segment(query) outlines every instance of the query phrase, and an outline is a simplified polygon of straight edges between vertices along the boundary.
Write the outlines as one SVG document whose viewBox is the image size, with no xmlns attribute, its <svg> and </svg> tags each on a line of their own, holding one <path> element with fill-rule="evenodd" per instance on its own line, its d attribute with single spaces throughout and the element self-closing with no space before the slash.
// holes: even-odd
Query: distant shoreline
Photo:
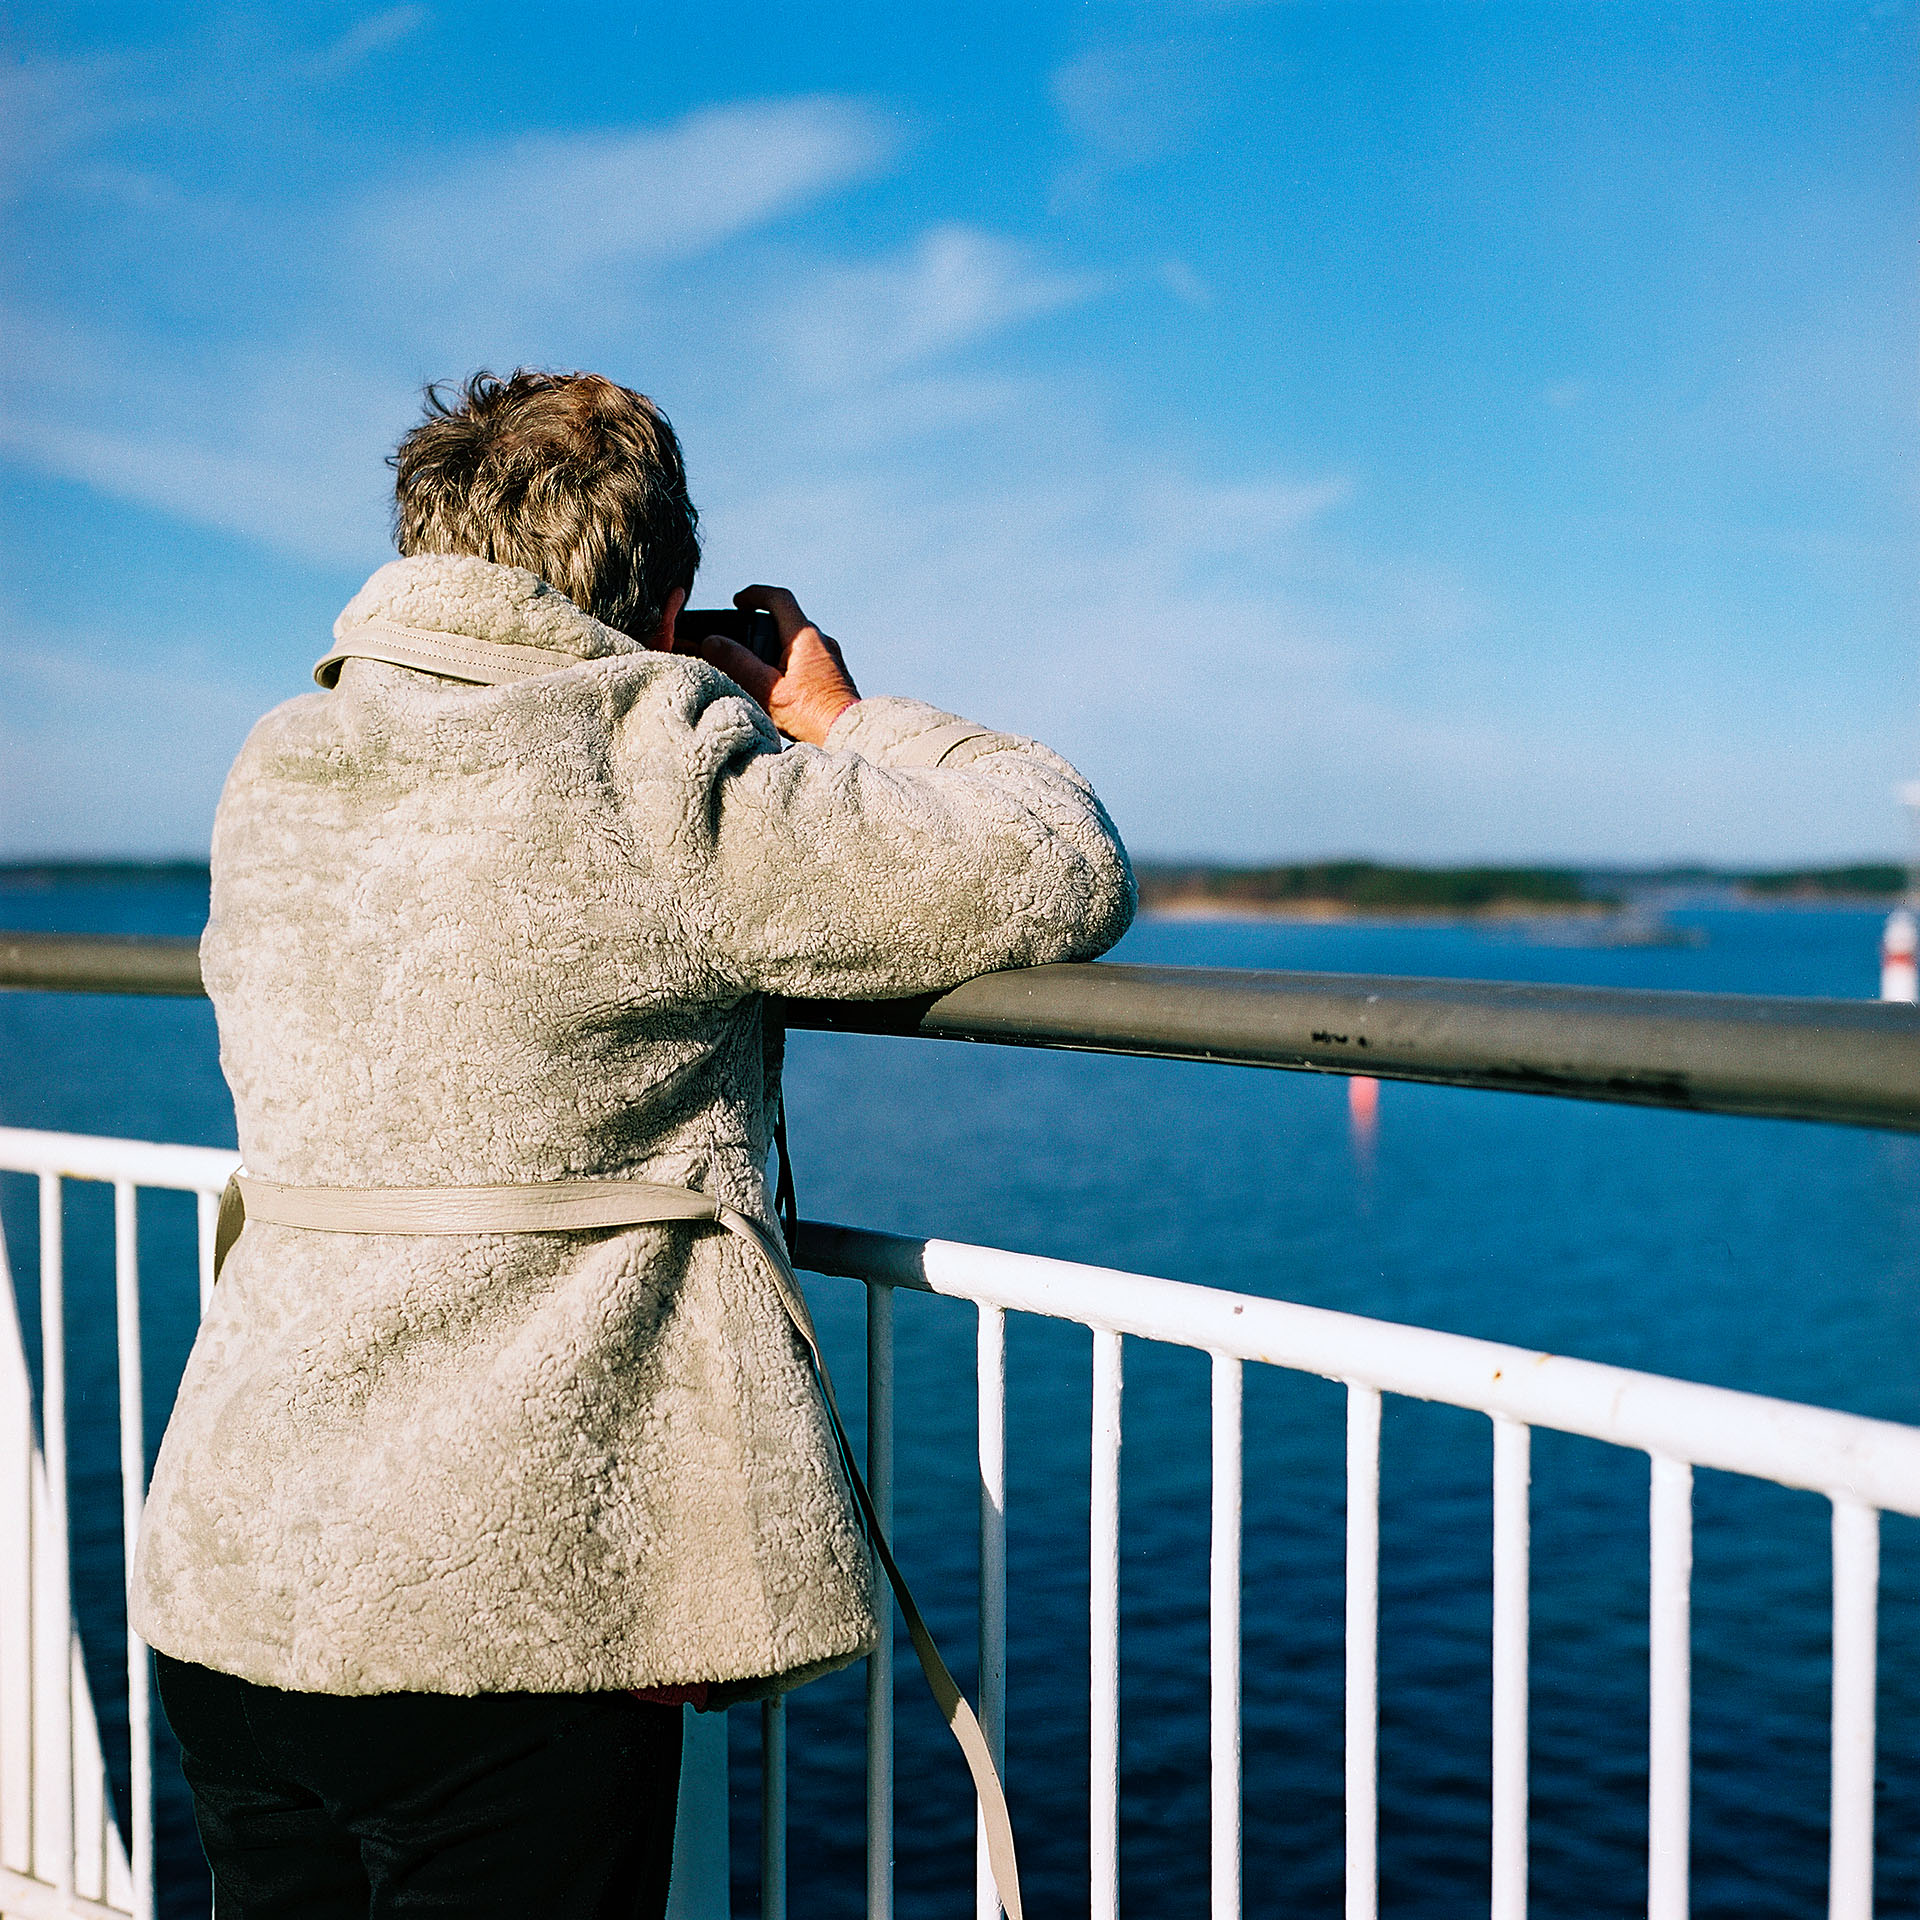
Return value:
<svg viewBox="0 0 1920 1920">
<path fill-rule="evenodd" d="M 1749 870 L 1677 865 L 1659 868 L 1518 866 L 1418 867 L 1352 859 L 1265 866 L 1139 862 L 1137 868 L 1142 908 L 1159 919 L 1226 919 L 1309 924 L 1390 920 L 1424 924 L 1472 922 L 1618 925 L 1625 919 L 1648 921 L 1685 906 L 1891 906 L 1906 893 L 1907 870 L 1892 862 L 1859 862 L 1816 868 Z"/>
<path fill-rule="evenodd" d="M 1548 922 L 1595 927 L 1701 908 L 1744 910 L 1891 909 L 1905 896 L 1905 872 L 1893 863 L 1858 863 L 1813 869 L 1399 867 L 1363 860 L 1264 867 L 1138 862 L 1141 915 L 1156 921 L 1261 924 L 1527 925 Z M 207 861 L 190 859 L 128 860 L 42 859 L 0 863 L 0 893 L 16 895 L 90 886 L 209 885 Z"/>
<path fill-rule="evenodd" d="M 1507 901 L 1473 907 L 1402 905 L 1365 905 L 1334 899 L 1302 899 L 1270 902 L 1219 899 L 1201 896 L 1142 899 L 1141 916 L 1156 920 L 1198 922 L 1221 921 L 1315 924 L 1397 921 L 1422 924 L 1443 924 L 1467 921 L 1536 920 L 1541 918 L 1595 920 L 1609 917 L 1623 910 L 1617 906 L 1598 902 L 1560 905 Z"/>
<path fill-rule="evenodd" d="M 1549 921 L 1596 925 L 1674 911 L 1800 912 L 1843 909 L 1889 911 L 1898 901 L 1883 895 L 1857 894 L 1751 895 L 1731 894 L 1721 897 L 1653 903 L 1561 907 L 1511 903 L 1482 908 L 1361 907 L 1342 902 L 1293 902 L 1143 901 L 1139 918 L 1157 922 L 1375 926 L 1524 925 Z"/>
<path fill-rule="evenodd" d="M 25 890 L 75 884 L 96 884 L 118 882 L 129 884 L 210 880 L 210 869 L 206 860 L 42 860 L 0 863 L 0 889 Z"/>
</svg>

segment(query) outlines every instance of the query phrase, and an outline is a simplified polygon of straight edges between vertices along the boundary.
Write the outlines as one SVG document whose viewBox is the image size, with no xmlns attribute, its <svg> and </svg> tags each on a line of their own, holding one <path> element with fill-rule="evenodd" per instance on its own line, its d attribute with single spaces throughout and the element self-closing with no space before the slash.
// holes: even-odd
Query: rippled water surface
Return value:
<svg viewBox="0 0 1920 1920">
<path fill-rule="evenodd" d="M 1371 1147 L 1352 1137 L 1345 1082 L 1308 1076 L 904 1041 L 794 1035 L 788 1087 L 803 1209 L 814 1216 L 1042 1252 L 1520 1343 L 1920 1422 L 1920 1138 L 1386 1085 Z M 1695 1607 L 1695 1913 L 1802 1916 L 1825 1906 L 1827 1508 L 1816 1498 L 1703 1473 L 1698 1484 Z M 1389 1400 L 1384 1443 L 1381 1652 L 1382 1911 L 1409 1920 L 1484 1912 L 1487 1850 L 1490 1428 L 1476 1415 Z M 1623 1916 L 1644 1908 L 1646 1460 L 1543 1433 L 1534 1448 L 1533 1899 L 1537 1916 Z M 1246 1883 L 1249 1914 L 1338 1913 L 1341 1858 L 1342 1403 L 1333 1385 L 1249 1368 L 1246 1419 Z M 1128 1342 L 1123 1470 L 1123 1906 L 1140 1917 L 1206 1912 L 1207 1369 L 1203 1356 Z M 1010 1340 L 1010 1783 L 1033 1914 L 1085 1912 L 1087 1334 L 1016 1319 Z M 1681 915 L 1708 934 L 1704 947 L 1566 951 L 1482 929 L 1148 923 L 1128 937 L 1119 959 L 1867 997 L 1875 988 L 1876 915 L 1787 911 Z M 227 1146 L 232 1125 L 203 1003 L 0 994 L 0 1121 Z M 972 1311 L 958 1302 L 899 1299 L 900 1555 L 962 1679 L 971 1667 L 974 1542 Z M 111 1329 L 110 1209 L 102 1189 L 72 1197 L 76 1589 L 109 1745 L 125 1760 Z M 796 1695 L 791 1711 L 792 1911 L 822 1918 L 861 1911 L 861 1679 L 849 1672 Z M 1886 1521 L 1879 1910 L 1920 1913 L 1920 1525 Z M 899 1910 L 909 1917 L 971 1913 L 971 1814 L 962 1771 L 910 1665 L 900 1671 Z M 143 1199 L 151 1447 L 192 1330 L 191 1205 Z M 0 892 L 0 925 L 196 932 L 205 892 L 186 883 Z M 858 1406 L 862 1309 L 856 1286 L 810 1284 L 844 1396 Z M 205 1912 L 183 1798 L 164 1758 L 163 1859 L 173 1913 Z M 753 1908 L 755 1720 L 734 1716 L 736 1907 Z M 6 1180 L 4 1221 L 23 1310 L 34 1324 L 35 1218 L 26 1182 Z"/>
</svg>

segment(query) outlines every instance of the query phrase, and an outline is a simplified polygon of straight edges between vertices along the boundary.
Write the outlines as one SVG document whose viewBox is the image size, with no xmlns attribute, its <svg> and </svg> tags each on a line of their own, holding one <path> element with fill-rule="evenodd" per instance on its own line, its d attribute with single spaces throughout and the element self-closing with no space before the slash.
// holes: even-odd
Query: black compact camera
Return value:
<svg viewBox="0 0 1920 1920">
<path fill-rule="evenodd" d="M 716 610 L 683 609 L 675 621 L 675 645 L 677 651 L 692 651 L 698 640 L 716 634 L 736 642 L 777 672 L 783 665 L 776 621 L 770 611 L 763 609 L 728 608 Z"/>
</svg>

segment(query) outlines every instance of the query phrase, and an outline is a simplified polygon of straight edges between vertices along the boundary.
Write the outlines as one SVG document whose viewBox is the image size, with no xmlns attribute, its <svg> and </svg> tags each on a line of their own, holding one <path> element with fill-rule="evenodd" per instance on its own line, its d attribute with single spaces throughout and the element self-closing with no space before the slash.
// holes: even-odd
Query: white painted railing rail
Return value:
<svg viewBox="0 0 1920 1920">
<path fill-rule="evenodd" d="M 118 1448 L 121 1468 L 123 1543 L 129 1565 L 146 1491 L 137 1191 L 144 1187 L 197 1194 L 196 1272 L 180 1276 L 203 1312 L 211 1294 L 218 1197 L 239 1156 L 221 1150 L 0 1127 L 0 1169 L 38 1179 L 42 1385 L 38 1436 L 5 1238 L 0 1234 L 0 1920 L 155 1920 L 151 1674 L 147 1650 L 130 1631 L 126 1645 L 131 1789 L 125 1833 L 114 1817 L 70 1599 L 66 1377 L 66 1270 L 62 1183 L 71 1178 L 113 1185 Z M 724 1717 L 690 1715 L 679 1809 L 679 1835 L 669 1920 L 728 1920 L 726 1727 Z M 776 1878 L 784 1879 L 784 1822 L 774 1834 Z M 777 1745 L 769 1791 L 783 1788 Z"/>
<path fill-rule="evenodd" d="M 1830 1920 L 1872 1920 L 1878 1512 L 1920 1515 L 1920 1429 L 1469 1338 L 1109 1269 L 990 1249 L 802 1222 L 796 1256 L 803 1269 L 970 1301 L 998 1327 L 1009 1310 L 1075 1322 L 1093 1330 L 1090 1478 L 1091 1915 L 1117 1915 L 1118 1560 L 1123 1342 L 1129 1337 L 1195 1348 L 1212 1355 L 1211 1920 L 1236 1920 L 1241 1910 L 1239 1745 L 1241 1369 L 1249 1362 L 1321 1375 L 1347 1386 L 1347 1920 L 1371 1920 L 1377 1910 L 1377 1640 L 1380 1395 L 1390 1392 L 1482 1412 L 1492 1418 L 1494 1522 L 1492 1920 L 1522 1920 L 1527 1910 L 1530 1429 L 1544 1426 L 1650 1455 L 1650 1632 L 1649 1920 L 1684 1920 L 1689 1901 L 1691 1493 L 1694 1466 L 1731 1471 L 1826 1495 L 1833 1507 L 1833 1635 Z M 981 1369 L 982 1564 L 1004 1569 L 1004 1361 Z M 1004 1671 L 1004 1596 L 987 1583 L 981 1595 L 982 1670 Z M 890 1724 L 869 1724 L 869 1751 L 890 1753 Z M 990 1884 L 980 1875 L 979 1913 L 994 1914 Z"/>
<path fill-rule="evenodd" d="M 237 1156 L 199 1148 L 0 1128 L 0 1169 L 37 1177 L 42 1391 L 37 1445 L 24 1350 L 4 1238 L 0 1243 L 0 1420 L 7 1436 L 1 1469 L 9 1484 L 0 1502 L 0 1916 L 45 1920 L 114 1915 L 153 1920 L 155 1905 L 150 1665 L 145 1647 L 129 1632 L 126 1645 L 131 1789 L 124 1834 L 113 1817 L 71 1606 L 67 1395 L 66 1248 L 61 1183 L 71 1177 L 113 1185 L 118 1447 L 122 1482 L 122 1538 L 130 1562 L 146 1488 L 137 1193 L 144 1186 L 198 1194 L 197 1292 L 203 1306 L 212 1284 L 213 1232 L 218 1198 Z M 27 1797 L 7 1790 L 24 1778 Z"/>
<path fill-rule="evenodd" d="M 1081 1323 L 1093 1330 L 1090 1569 L 1090 1914 L 1118 1914 L 1118 1569 L 1124 1342 L 1131 1337 L 1195 1348 L 1212 1356 L 1212 1543 L 1210 1589 L 1211 1913 L 1218 1920 L 1240 1914 L 1240 1542 L 1243 1367 L 1251 1362 L 1326 1376 L 1347 1385 L 1347 1916 L 1375 1915 L 1379 1430 L 1384 1392 L 1442 1402 L 1488 1414 L 1494 1431 L 1493 1916 L 1519 1920 L 1527 1901 L 1528 1437 L 1540 1425 L 1650 1455 L 1650 1693 L 1649 1916 L 1679 1920 L 1688 1907 L 1691 1500 L 1693 1466 L 1733 1471 L 1824 1494 L 1834 1506 L 1830 1920 L 1871 1920 L 1879 1511 L 1920 1515 L 1920 1430 L 1477 1340 L 1102 1268 L 982 1248 L 802 1223 L 799 1265 L 868 1285 L 869 1461 L 876 1498 L 892 1495 L 892 1290 L 901 1287 L 972 1301 L 978 1317 L 981 1719 L 998 1751 L 1005 1722 L 1005 1314 L 1018 1311 Z M 127 1847 L 115 1835 L 67 1594 L 64 1276 L 61 1182 L 69 1177 L 113 1184 L 123 1521 L 130 1542 L 143 1496 L 137 1189 L 167 1187 L 199 1194 L 197 1288 L 203 1305 L 210 1285 L 215 1200 L 236 1156 L 204 1149 L 0 1128 L 0 1169 L 39 1177 L 44 1446 L 35 1447 L 24 1351 L 8 1285 L 0 1326 L 0 1916 L 150 1919 L 155 1905 L 147 1654 L 131 1637 L 127 1646 L 133 1790 Z M 683 1787 L 674 1920 L 724 1920 L 727 1910 L 724 1719 L 697 1724 Z M 892 1917 L 891 1661 L 876 1660 L 868 1693 L 869 1916 Z M 784 1715 L 763 1711 L 762 1915 L 786 1915 Z M 982 1855 L 975 1912 L 987 1920 L 997 1911 Z"/>
</svg>

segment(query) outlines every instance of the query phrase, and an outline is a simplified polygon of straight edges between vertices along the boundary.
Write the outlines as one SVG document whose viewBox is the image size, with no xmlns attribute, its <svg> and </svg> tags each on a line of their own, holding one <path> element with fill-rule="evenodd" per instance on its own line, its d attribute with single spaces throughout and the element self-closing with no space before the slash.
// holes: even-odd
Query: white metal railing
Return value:
<svg viewBox="0 0 1920 1920">
<path fill-rule="evenodd" d="M 5 1236 L 0 1232 L 0 1920 L 155 1920 L 151 1672 L 147 1649 L 129 1629 L 126 1644 L 131 1793 L 124 1837 L 115 1819 L 72 1612 L 68 1523 L 66 1273 L 62 1183 L 71 1178 L 113 1185 L 117 1410 L 124 1552 L 130 1569 L 146 1490 L 138 1198 L 142 1187 L 197 1195 L 196 1278 L 200 1312 L 211 1298 L 218 1198 L 239 1156 L 220 1150 L 0 1127 L 0 1170 L 38 1178 L 42 1387 L 38 1436 Z M 688 1715 L 669 1920 L 727 1920 L 727 1795 L 725 1717 Z"/>
<path fill-rule="evenodd" d="M 1378 1511 L 1382 1394 L 1395 1393 L 1482 1412 L 1493 1422 L 1492 1920 L 1522 1920 L 1527 1910 L 1530 1432 L 1539 1425 L 1650 1455 L 1649 1920 L 1684 1920 L 1689 1908 L 1691 1510 L 1694 1466 L 1731 1471 L 1826 1495 L 1832 1505 L 1833 1616 L 1829 1920 L 1872 1920 L 1879 1511 L 1920 1515 L 1920 1429 L 1474 1339 L 1151 1277 L 994 1249 L 803 1224 L 797 1254 L 802 1267 L 865 1281 L 872 1300 L 898 1286 L 973 1301 L 980 1317 L 982 1674 L 1004 1675 L 1004 1316 L 1014 1310 L 1079 1323 L 1093 1331 L 1090 1457 L 1090 1913 L 1098 1920 L 1118 1914 L 1117 1756 L 1119 1464 L 1125 1338 L 1196 1348 L 1212 1355 L 1212 1529 L 1210 1590 L 1211 1920 L 1236 1920 L 1240 1912 L 1240 1660 L 1241 1376 L 1249 1361 L 1342 1381 L 1347 1389 L 1346 1920 L 1376 1916 Z M 891 1460 L 891 1316 L 869 1311 L 869 1370 L 889 1385 L 874 1407 L 869 1457 Z M 891 1720 L 868 1721 L 869 1780 L 891 1778 Z M 870 1838 L 870 1920 L 891 1920 L 891 1906 L 877 1904 L 887 1842 Z M 983 1862 L 976 1895 L 982 1920 L 998 1912 Z M 767 1914 L 783 1912 L 781 1888 L 765 1894 Z"/>
<path fill-rule="evenodd" d="M 971 1301 L 977 1310 L 981 1719 L 998 1757 L 1005 1729 L 1005 1315 L 1012 1310 L 1080 1323 L 1093 1331 L 1090 1538 L 1090 1915 L 1118 1916 L 1118 1553 L 1124 1342 L 1131 1337 L 1198 1349 L 1211 1355 L 1210 1864 L 1213 1920 L 1240 1914 L 1240 1553 L 1243 1366 L 1253 1362 L 1343 1381 L 1347 1394 L 1346 1916 L 1368 1920 L 1376 1913 L 1378 1501 L 1382 1394 L 1396 1393 L 1480 1411 L 1494 1423 L 1493 1920 L 1519 1920 L 1527 1905 L 1529 1438 L 1540 1425 L 1650 1455 L 1649 1920 L 1683 1920 L 1689 1905 L 1691 1470 L 1702 1465 L 1817 1491 L 1832 1501 L 1833 1606 L 1830 1920 L 1871 1920 L 1879 1511 L 1920 1514 L 1920 1429 L 1440 1333 L 1118 1271 L 964 1245 L 802 1224 L 799 1264 L 867 1283 L 869 1484 L 884 1516 L 893 1502 L 893 1290 L 901 1286 Z M 0 1128 L 0 1168 L 39 1177 L 44 1449 L 34 1447 L 26 1365 L 10 1285 L 0 1319 L 0 1916 L 152 1916 L 154 1909 L 150 1712 L 146 1650 L 128 1637 L 133 1783 L 129 1846 L 117 1844 L 67 1594 L 63 1179 L 113 1183 L 123 1522 L 130 1544 L 143 1498 L 137 1188 L 167 1187 L 199 1195 L 198 1286 L 202 1307 L 210 1290 L 216 1197 L 237 1157 L 210 1150 Z M 727 1912 L 725 1720 L 692 1718 L 672 1907 L 675 1920 L 723 1920 Z M 890 1638 L 868 1668 L 868 1916 L 892 1920 L 893 1731 Z M 762 1916 L 785 1920 L 785 1718 L 777 1705 L 762 1709 Z M 975 1901 L 979 1920 L 998 1915 L 981 1845 Z"/>
<path fill-rule="evenodd" d="M 199 1194 L 199 1295 L 203 1306 L 212 1284 L 212 1240 L 217 1198 L 236 1157 L 204 1149 L 0 1129 L 0 1168 L 38 1176 L 42 1381 L 40 1435 L 36 1442 L 24 1347 L 4 1239 L 0 1241 L 0 1426 L 4 1426 L 8 1496 L 0 1512 L 0 1916 L 125 1916 L 151 1920 L 155 1910 L 150 1672 L 146 1649 L 130 1631 L 126 1640 L 131 1801 L 124 1838 L 114 1819 L 71 1605 L 67 1394 L 66 1269 L 62 1182 L 67 1177 L 112 1182 L 114 1193 L 115 1301 L 123 1543 L 130 1563 L 146 1489 L 137 1192 L 143 1184 Z"/>
</svg>

